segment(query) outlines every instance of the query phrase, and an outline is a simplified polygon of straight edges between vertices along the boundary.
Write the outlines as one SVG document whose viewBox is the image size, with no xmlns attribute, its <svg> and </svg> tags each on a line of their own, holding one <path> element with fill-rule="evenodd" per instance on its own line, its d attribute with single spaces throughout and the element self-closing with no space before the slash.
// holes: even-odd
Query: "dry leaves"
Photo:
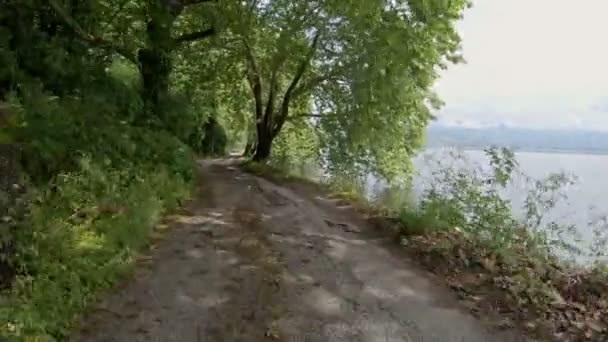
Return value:
<svg viewBox="0 0 608 342">
<path fill-rule="evenodd" d="M 604 342 L 608 341 L 608 273 L 595 270 L 564 269 L 553 259 L 532 258 L 523 249 L 508 255 L 498 255 L 469 240 L 457 231 L 452 232 L 438 232 L 409 238 L 407 248 L 424 265 L 433 272 L 444 276 L 449 286 L 457 292 L 460 298 L 464 300 L 473 313 L 485 315 L 499 313 L 496 324 L 498 327 L 507 328 L 515 326 L 525 330 L 538 337 L 556 341 L 593 341 Z"/>
</svg>

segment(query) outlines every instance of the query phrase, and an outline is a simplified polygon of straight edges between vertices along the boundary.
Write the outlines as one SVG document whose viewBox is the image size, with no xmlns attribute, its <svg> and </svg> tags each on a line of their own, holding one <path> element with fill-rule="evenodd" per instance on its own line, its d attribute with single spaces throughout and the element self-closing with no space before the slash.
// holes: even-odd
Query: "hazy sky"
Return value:
<svg viewBox="0 0 608 342">
<path fill-rule="evenodd" d="M 573 127 L 602 130 L 608 130 L 608 19 L 608 0 L 474 0 L 474 7 L 468 10 L 459 26 L 463 39 L 464 54 L 468 64 L 451 66 L 438 83 L 436 88 L 446 105 L 438 115 L 442 122 L 469 125 L 506 125 L 554 128 Z"/>
</svg>

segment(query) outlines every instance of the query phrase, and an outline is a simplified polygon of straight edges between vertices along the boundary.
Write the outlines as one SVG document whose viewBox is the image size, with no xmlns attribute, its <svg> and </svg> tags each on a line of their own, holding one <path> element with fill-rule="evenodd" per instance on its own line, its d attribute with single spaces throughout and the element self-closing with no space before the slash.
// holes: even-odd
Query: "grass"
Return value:
<svg viewBox="0 0 608 342">
<path fill-rule="evenodd" d="M 130 270 L 139 251 L 145 247 L 153 227 L 160 219 L 163 213 L 176 207 L 188 197 L 190 186 L 180 177 L 161 168 L 115 170 L 84 162 L 79 172 L 61 174 L 57 179 L 54 190 L 49 187 L 32 193 L 30 220 L 21 226 L 15 239 L 17 253 L 15 260 L 19 273 L 11 289 L 0 295 L 0 335 L 16 341 L 47 341 L 64 340 L 71 332 L 84 310 L 93 302 L 100 291 L 112 287 Z"/>
</svg>

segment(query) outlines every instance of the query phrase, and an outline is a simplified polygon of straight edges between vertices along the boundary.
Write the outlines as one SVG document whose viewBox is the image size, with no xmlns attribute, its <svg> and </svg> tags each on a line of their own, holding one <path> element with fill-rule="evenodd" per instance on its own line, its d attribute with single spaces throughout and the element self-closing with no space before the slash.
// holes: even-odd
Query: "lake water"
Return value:
<svg viewBox="0 0 608 342">
<path fill-rule="evenodd" d="M 521 170 L 527 175 L 536 179 L 540 179 L 560 171 L 576 176 L 576 182 L 564 190 L 567 199 L 561 202 L 547 214 L 547 219 L 564 225 L 575 225 L 577 230 L 586 245 L 594 241 L 593 226 L 605 226 L 600 219 L 608 213 L 608 177 L 605 173 L 608 169 L 608 155 L 596 155 L 574 154 L 520 152 L 515 154 Z M 414 193 L 419 196 L 428 186 L 431 174 L 437 166 L 429 161 L 435 159 L 445 159 L 445 150 L 428 150 L 417 157 L 414 162 L 419 175 L 414 180 Z M 512 184 L 505 190 L 505 196 L 512 201 L 514 212 L 523 217 L 523 202 L 527 193 L 526 184 L 517 177 Z M 487 166 L 487 160 L 483 151 L 458 151 L 472 162 Z M 375 193 L 384 186 L 371 179 L 368 185 L 370 192 Z"/>
</svg>

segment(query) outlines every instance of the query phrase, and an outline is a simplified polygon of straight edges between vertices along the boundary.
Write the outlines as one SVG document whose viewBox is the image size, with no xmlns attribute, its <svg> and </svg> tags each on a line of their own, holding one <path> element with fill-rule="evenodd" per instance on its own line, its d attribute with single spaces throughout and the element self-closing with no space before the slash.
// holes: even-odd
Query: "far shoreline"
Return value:
<svg viewBox="0 0 608 342">
<path fill-rule="evenodd" d="M 554 154 L 577 155 L 608 156 L 608 150 L 585 150 L 563 149 L 539 148 L 522 148 L 506 147 L 517 153 L 533 153 Z M 426 146 L 425 148 L 426 150 L 435 149 L 456 149 L 464 151 L 484 151 L 482 150 L 492 147 L 490 146 Z M 495 145 L 501 147 L 503 146 Z"/>
</svg>

